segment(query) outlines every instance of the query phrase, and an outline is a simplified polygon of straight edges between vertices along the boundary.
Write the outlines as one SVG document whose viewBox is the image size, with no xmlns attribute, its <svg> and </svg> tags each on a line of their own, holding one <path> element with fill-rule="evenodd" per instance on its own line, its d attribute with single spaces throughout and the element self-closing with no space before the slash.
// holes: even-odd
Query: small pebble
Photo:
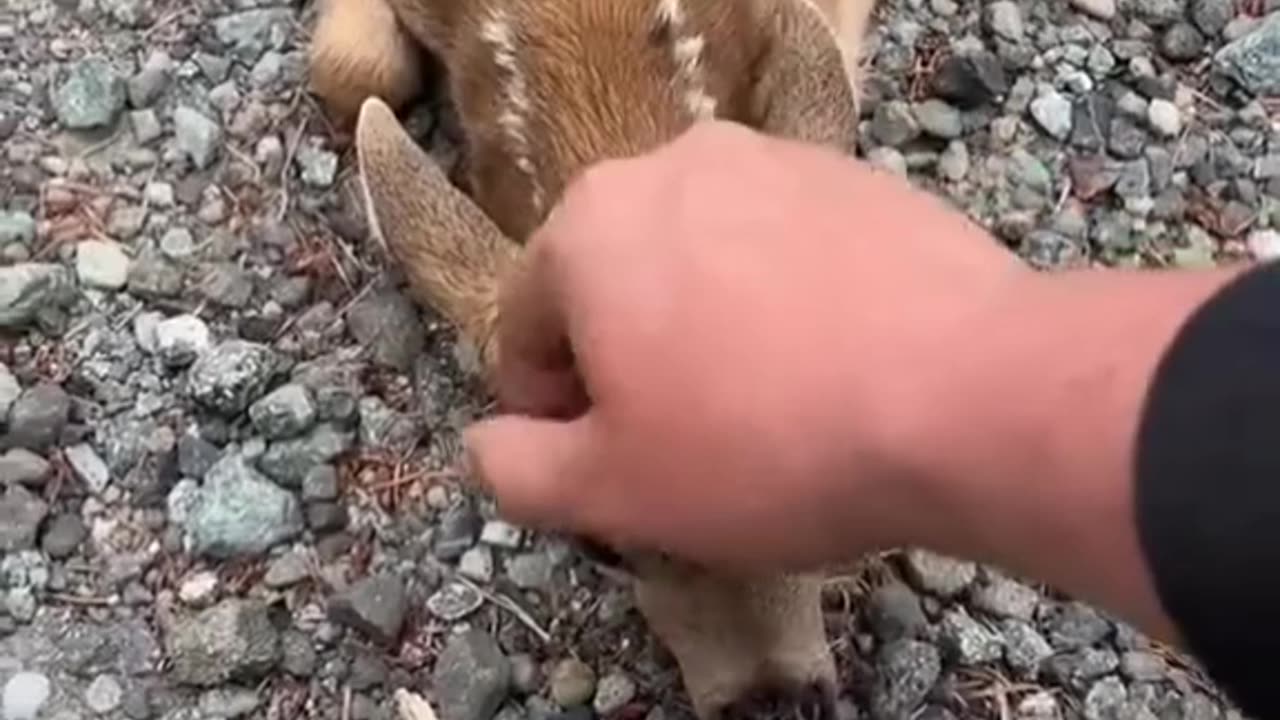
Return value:
<svg viewBox="0 0 1280 720">
<path fill-rule="evenodd" d="M 1171 137 L 1178 135 L 1182 127 L 1182 121 L 1180 113 L 1176 105 L 1170 101 L 1158 98 L 1151 101 L 1147 109 L 1147 117 L 1150 127 L 1162 136 Z"/>
<path fill-rule="evenodd" d="M 573 658 L 568 658 L 558 663 L 553 669 L 549 678 L 551 698 L 562 707 L 584 705 L 590 702 L 596 691 L 596 677 L 592 668 L 581 661 Z"/>
<path fill-rule="evenodd" d="M 86 705 L 95 713 L 101 715 L 109 714 L 121 705 L 124 695 L 124 691 L 118 679 L 108 674 L 101 674 L 94 679 L 87 689 L 85 695 Z"/>
</svg>

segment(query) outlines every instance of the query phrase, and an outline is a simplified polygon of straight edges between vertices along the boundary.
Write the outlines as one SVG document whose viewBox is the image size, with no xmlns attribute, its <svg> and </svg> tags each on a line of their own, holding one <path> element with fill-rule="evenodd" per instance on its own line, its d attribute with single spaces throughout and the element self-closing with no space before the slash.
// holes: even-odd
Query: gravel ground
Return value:
<svg viewBox="0 0 1280 720">
<path fill-rule="evenodd" d="M 624 589 L 551 537 L 536 537 L 495 519 L 490 505 L 464 491 L 457 475 L 457 431 L 486 401 L 460 379 L 468 363 L 437 318 L 411 304 L 366 238 L 347 148 L 302 89 L 308 9 L 235 0 L 9 0 L 0 6 L 0 444 L 0 675 L 7 718 L 290 718 L 391 718 L 393 689 L 410 686 L 433 699 L 445 720 L 689 717 L 670 659 L 647 635 Z M 1280 135 L 1267 97 L 1280 91 L 1280 2 L 1273 0 L 886 1 L 872 41 L 863 140 L 866 155 L 953 200 L 1040 269 L 1095 263 L 1185 267 L 1279 255 Z M 886 558 L 881 573 L 832 581 L 827 609 L 847 689 L 840 708 L 847 718 L 965 717 L 1202 720 L 1240 717 L 1192 664 L 1091 608 L 991 569 L 911 551 Z M 415 109 L 410 127 L 444 159 L 454 145 L 447 103 Z"/>
</svg>

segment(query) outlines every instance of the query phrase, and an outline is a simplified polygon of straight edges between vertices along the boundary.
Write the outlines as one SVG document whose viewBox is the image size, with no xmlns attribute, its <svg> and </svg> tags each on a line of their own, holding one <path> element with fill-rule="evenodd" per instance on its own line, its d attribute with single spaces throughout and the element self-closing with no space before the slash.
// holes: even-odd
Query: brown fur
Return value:
<svg viewBox="0 0 1280 720">
<path fill-rule="evenodd" d="M 836 38 L 831 25 L 862 31 L 873 0 L 822 0 L 822 12 L 804 0 L 329 0 L 313 37 L 311 84 L 335 113 L 355 120 L 360 176 L 375 234 L 403 266 L 416 299 L 442 312 L 480 352 L 484 372 L 492 372 L 500 351 L 494 341 L 498 281 L 519 258 L 520 243 L 541 223 L 567 183 L 596 160 L 640 153 L 670 139 L 704 116 L 731 119 L 777 135 L 824 143 L 852 153 L 857 118 L 851 71 L 859 37 Z M 705 719 L 721 716 L 762 688 L 821 691 L 825 715 L 833 712 L 835 668 L 824 634 L 817 578 L 806 576 L 735 577 L 670 561 L 652 553 L 628 551 L 638 606 L 652 629 L 675 656 L 696 712 Z M 406 48 L 414 43 L 442 58 L 465 135 L 471 197 L 460 191 L 400 126 L 393 111 L 406 103 L 423 72 Z"/>
</svg>

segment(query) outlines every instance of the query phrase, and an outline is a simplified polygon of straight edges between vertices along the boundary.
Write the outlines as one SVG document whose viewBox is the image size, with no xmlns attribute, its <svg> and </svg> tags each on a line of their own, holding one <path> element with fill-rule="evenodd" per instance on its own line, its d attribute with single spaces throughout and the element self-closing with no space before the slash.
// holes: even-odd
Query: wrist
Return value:
<svg viewBox="0 0 1280 720">
<path fill-rule="evenodd" d="M 1157 273 L 1108 270 L 1089 270 L 1051 275 L 1035 274 L 964 332 L 931 384 L 933 412 L 923 414 L 913 451 L 930 527 L 921 535 L 939 551 L 999 565 L 1010 571 L 1055 585 L 1059 590 L 1106 608 L 1153 634 L 1170 636 L 1173 630 L 1157 599 L 1137 538 L 1133 508 L 1133 449 L 1145 395 L 1159 360 L 1186 318 L 1237 270 Z"/>
</svg>

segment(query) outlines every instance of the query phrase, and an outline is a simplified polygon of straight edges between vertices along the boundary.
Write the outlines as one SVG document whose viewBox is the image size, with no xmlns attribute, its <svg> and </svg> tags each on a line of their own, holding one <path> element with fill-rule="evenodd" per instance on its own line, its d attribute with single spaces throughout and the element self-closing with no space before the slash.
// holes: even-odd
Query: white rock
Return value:
<svg viewBox="0 0 1280 720">
<path fill-rule="evenodd" d="M 481 531 L 480 540 L 483 543 L 511 549 L 519 548 L 523 540 L 523 532 L 521 528 L 501 520 L 490 520 L 485 523 Z"/>
<path fill-rule="evenodd" d="M 886 146 L 882 146 L 871 149 L 867 154 L 867 160 L 874 166 L 901 176 L 907 176 L 906 161 L 902 154 L 894 148 Z"/>
<path fill-rule="evenodd" d="M 210 331 L 206 323 L 197 316 L 190 314 L 181 314 L 156 323 L 154 331 L 156 353 L 167 363 L 174 366 L 180 366 L 189 363 L 211 346 L 212 340 Z"/>
<path fill-rule="evenodd" d="M 178 595 L 183 602 L 190 606 L 201 607 L 206 605 L 213 599 L 218 587 L 219 582 L 217 574 L 212 571 L 201 571 L 192 574 L 183 580 L 179 588 Z"/>
<path fill-rule="evenodd" d="M 114 676 L 107 674 L 101 674 L 95 678 L 86 691 L 85 696 L 86 703 L 93 712 L 100 715 L 108 714 L 120 706 L 122 702 L 124 691 L 120 683 Z"/>
<path fill-rule="evenodd" d="M 1072 127 L 1072 103 L 1060 93 L 1052 90 L 1031 101 L 1029 109 L 1031 114 L 1039 126 L 1056 139 L 1063 140 L 1070 134 Z"/>
<path fill-rule="evenodd" d="M 1106 20 L 1113 18 L 1115 16 L 1117 9 L 1115 0 L 1071 0 L 1071 5 L 1078 10 L 1094 17 Z"/>
<path fill-rule="evenodd" d="M 1249 250 L 1256 260 L 1263 262 L 1280 258 L 1280 232 L 1273 229 L 1260 229 L 1252 232 L 1248 237 L 1246 243 Z"/>
<path fill-rule="evenodd" d="M 1151 101 L 1147 109 L 1147 117 L 1151 128 L 1159 134 L 1169 138 L 1175 136 L 1181 131 L 1182 125 L 1181 115 L 1176 105 L 1169 101 L 1157 98 Z"/>
<path fill-rule="evenodd" d="M 50 684 L 48 678 L 42 674 L 33 672 L 20 672 L 13 675 L 5 685 L 0 703 L 0 713 L 4 720 L 35 720 L 38 712 L 49 696 L 50 692 Z"/>
<path fill-rule="evenodd" d="M 81 283 L 93 287 L 115 290 L 123 287 L 127 280 L 130 261 L 119 244 L 111 241 L 87 240 L 77 244 L 76 261 L 76 272 Z"/>
<path fill-rule="evenodd" d="M 80 479 L 93 494 L 100 494 L 106 488 L 110 481 L 110 472 L 106 464 L 93 448 L 86 443 L 80 443 L 67 447 L 64 451 L 65 458 Z"/>
</svg>

